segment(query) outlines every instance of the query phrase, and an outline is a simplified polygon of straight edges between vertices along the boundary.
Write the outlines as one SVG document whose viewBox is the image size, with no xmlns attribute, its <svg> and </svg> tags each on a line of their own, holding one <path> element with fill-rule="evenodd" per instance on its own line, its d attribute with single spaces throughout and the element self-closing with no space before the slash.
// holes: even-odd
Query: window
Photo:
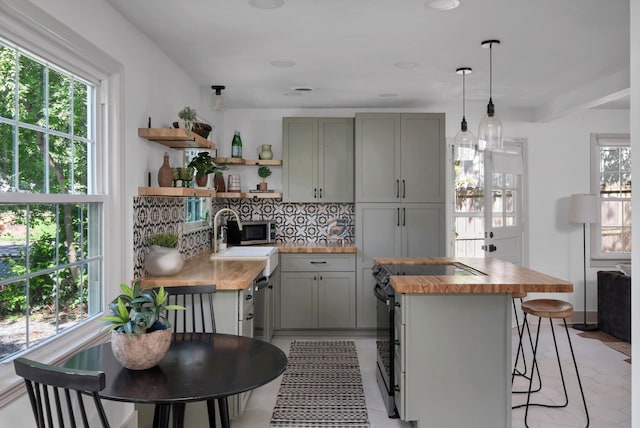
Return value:
<svg viewBox="0 0 640 428">
<path fill-rule="evenodd" d="M 600 223 L 592 225 L 591 232 L 591 252 L 592 260 L 609 261 L 629 260 L 631 255 L 631 211 L 631 152 L 629 135 L 623 134 L 593 134 L 591 138 L 592 142 L 592 193 L 600 196 Z"/>
<path fill-rule="evenodd" d="M 208 227 L 209 215 L 211 208 L 211 198 L 191 197 L 187 197 L 185 203 L 185 226 L 186 230 L 193 230 L 201 228 Z M 200 150 L 184 150 L 185 158 L 185 165 L 188 165 L 194 157 L 196 157 Z"/>
<path fill-rule="evenodd" d="M 102 233 L 104 196 L 97 193 L 96 99 L 97 85 L 8 42 L 0 39 L 0 196 L 0 362 L 46 341 L 102 312 L 102 274 L 103 252 Z"/>
</svg>

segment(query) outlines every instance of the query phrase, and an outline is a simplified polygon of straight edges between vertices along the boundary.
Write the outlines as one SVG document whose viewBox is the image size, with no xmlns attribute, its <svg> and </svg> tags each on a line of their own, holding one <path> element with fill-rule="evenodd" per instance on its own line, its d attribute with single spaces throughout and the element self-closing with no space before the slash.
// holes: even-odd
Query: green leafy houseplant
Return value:
<svg viewBox="0 0 640 428">
<path fill-rule="evenodd" d="M 265 166 L 261 166 L 258 170 L 258 175 L 263 179 L 263 183 L 264 182 L 266 178 L 270 176 L 272 173 L 269 167 Z"/>
<path fill-rule="evenodd" d="M 196 110 L 188 106 L 186 106 L 178 112 L 178 117 L 184 121 L 185 129 L 186 127 L 187 132 L 191 132 L 192 127 L 197 121 L 197 117 Z"/>
<path fill-rule="evenodd" d="M 176 248 L 178 244 L 179 240 L 179 236 L 177 234 L 165 233 L 160 233 L 150 237 L 148 241 L 149 245 L 154 245 L 169 248 Z"/>
<path fill-rule="evenodd" d="M 142 289 L 140 281 L 136 281 L 132 288 L 124 284 L 119 285 L 123 293 L 114 299 L 108 306 L 110 314 L 101 318 L 109 330 L 121 333 L 125 333 L 130 337 L 134 335 L 138 336 L 158 330 L 165 330 L 171 327 L 165 315 L 167 310 L 184 310 L 185 306 L 175 305 L 167 305 L 168 296 L 163 287 L 157 291 L 149 289 Z"/>
<path fill-rule="evenodd" d="M 261 166 L 258 170 L 258 175 L 262 178 L 262 182 L 260 183 L 259 184 L 259 190 L 264 191 L 268 190 L 267 189 L 267 184 L 264 180 L 271 175 L 271 171 L 269 167 L 265 166 Z"/>
<path fill-rule="evenodd" d="M 199 177 L 212 173 L 219 175 L 221 174 L 221 171 L 227 169 L 227 166 L 223 164 L 216 164 L 213 159 L 208 152 L 204 151 L 198 153 L 198 155 L 191 160 L 188 166 L 196 169 L 196 176 Z"/>
</svg>

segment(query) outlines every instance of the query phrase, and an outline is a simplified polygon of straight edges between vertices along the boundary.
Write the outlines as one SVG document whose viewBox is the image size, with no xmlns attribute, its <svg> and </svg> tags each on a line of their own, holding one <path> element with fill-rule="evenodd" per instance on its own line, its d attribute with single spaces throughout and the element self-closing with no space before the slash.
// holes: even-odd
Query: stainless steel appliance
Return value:
<svg viewBox="0 0 640 428">
<path fill-rule="evenodd" d="M 396 308 L 401 304 L 396 299 L 395 291 L 390 283 L 390 276 L 394 275 L 477 275 L 482 273 L 464 265 L 455 263 L 440 265 L 376 265 L 371 271 L 377 281 L 373 291 L 377 301 L 377 369 L 376 378 L 389 418 L 398 418 L 394 395 L 398 384 L 394 370 L 395 347 L 401 345 L 395 335 L 394 321 Z"/>
<path fill-rule="evenodd" d="M 239 229 L 238 222 L 229 220 L 227 223 L 227 240 L 228 244 L 239 245 L 252 245 L 272 243 L 276 242 L 276 229 L 275 222 L 270 220 L 258 221 L 252 221 L 242 222 L 242 230 Z"/>
<path fill-rule="evenodd" d="M 272 313 L 271 308 L 273 304 L 272 300 L 273 296 L 273 277 L 263 276 L 254 282 L 254 326 L 253 337 L 270 343 L 273 333 L 271 326 L 271 321 Z"/>
</svg>

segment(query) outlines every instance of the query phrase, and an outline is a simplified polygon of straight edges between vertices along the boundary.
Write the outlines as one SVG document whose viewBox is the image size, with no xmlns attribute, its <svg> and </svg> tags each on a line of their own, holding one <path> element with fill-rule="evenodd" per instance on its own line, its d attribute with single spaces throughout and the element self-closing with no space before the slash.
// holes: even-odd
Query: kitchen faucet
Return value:
<svg viewBox="0 0 640 428">
<path fill-rule="evenodd" d="M 242 231 L 242 224 L 240 220 L 239 215 L 235 210 L 228 208 L 221 208 L 215 215 L 213 221 L 214 236 L 213 245 L 213 254 L 217 254 L 219 246 L 218 245 L 218 233 L 217 224 L 219 216 L 224 212 L 228 212 L 233 213 L 236 218 L 238 225 L 238 229 Z"/>
</svg>

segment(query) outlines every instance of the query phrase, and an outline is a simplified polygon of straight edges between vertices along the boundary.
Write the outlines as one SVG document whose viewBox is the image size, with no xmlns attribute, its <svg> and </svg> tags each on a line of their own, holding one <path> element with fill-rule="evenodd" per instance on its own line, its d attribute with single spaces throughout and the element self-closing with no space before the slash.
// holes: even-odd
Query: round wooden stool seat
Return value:
<svg viewBox="0 0 640 428">
<path fill-rule="evenodd" d="M 527 292 L 513 292 L 512 294 L 512 298 L 514 299 L 518 298 L 522 299 L 526 297 L 527 296 Z"/>
<path fill-rule="evenodd" d="M 535 299 L 522 302 L 521 307 L 523 312 L 542 318 L 550 318 L 565 319 L 571 317 L 573 314 L 573 305 L 565 301 L 554 299 Z"/>
</svg>

